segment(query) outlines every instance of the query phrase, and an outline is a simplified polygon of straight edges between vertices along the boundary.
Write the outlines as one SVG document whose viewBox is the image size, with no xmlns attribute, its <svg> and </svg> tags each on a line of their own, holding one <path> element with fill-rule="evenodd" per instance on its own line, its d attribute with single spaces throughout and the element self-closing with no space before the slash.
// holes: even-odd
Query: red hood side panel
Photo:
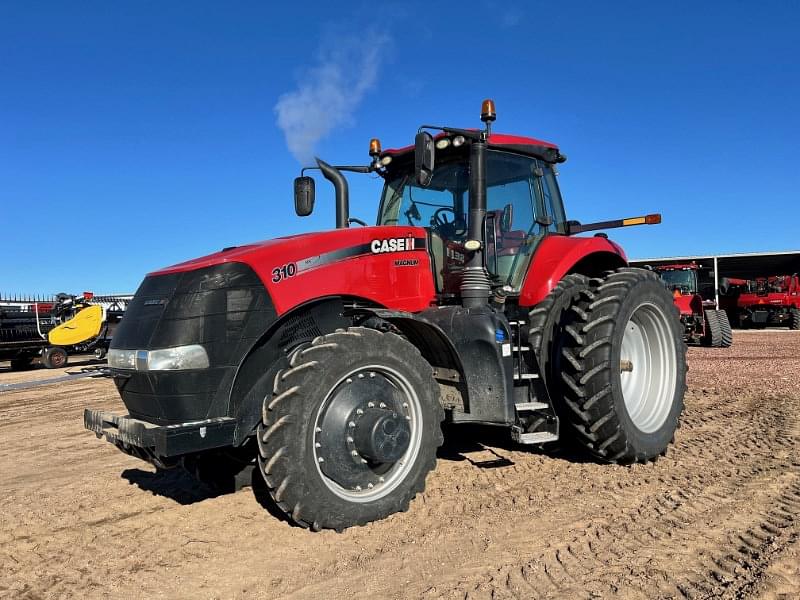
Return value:
<svg viewBox="0 0 800 600">
<path fill-rule="evenodd" d="M 621 247 L 612 241 L 602 237 L 581 237 L 553 235 L 544 238 L 534 253 L 526 278 L 522 286 L 520 296 L 520 306 L 532 306 L 541 302 L 558 283 L 580 260 L 591 255 L 605 255 L 620 264 L 627 264 L 627 258 Z"/>
<path fill-rule="evenodd" d="M 358 297 L 393 309 L 416 312 L 429 306 L 436 300 L 425 229 L 416 227 L 384 226 L 351 228 L 281 238 L 239 247 L 175 265 L 150 274 L 157 275 L 197 269 L 227 262 L 238 262 L 250 265 L 267 288 L 279 315 L 301 304 L 319 298 L 338 295 Z"/>
</svg>

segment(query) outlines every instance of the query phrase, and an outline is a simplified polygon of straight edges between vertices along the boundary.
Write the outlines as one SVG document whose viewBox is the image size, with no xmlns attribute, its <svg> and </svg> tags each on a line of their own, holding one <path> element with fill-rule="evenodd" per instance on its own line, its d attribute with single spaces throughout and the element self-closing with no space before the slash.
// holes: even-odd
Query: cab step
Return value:
<svg viewBox="0 0 800 600">
<path fill-rule="evenodd" d="M 525 402 L 523 403 L 516 403 L 515 406 L 517 412 L 530 411 L 542 410 L 550 408 L 548 404 L 540 402 Z"/>
<path fill-rule="evenodd" d="M 559 437 L 556 433 L 545 431 L 526 433 L 519 431 L 512 427 L 512 439 L 516 442 L 522 444 L 540 444 L 550 442 L 557 441 Z"/>
<path fill-rule="evenodd" d="M 539 379 L 539 375 L 534 373 L 520 373 L 518 374 L 514 374 L 514 380 L 526 380 Z"/>
</svg>

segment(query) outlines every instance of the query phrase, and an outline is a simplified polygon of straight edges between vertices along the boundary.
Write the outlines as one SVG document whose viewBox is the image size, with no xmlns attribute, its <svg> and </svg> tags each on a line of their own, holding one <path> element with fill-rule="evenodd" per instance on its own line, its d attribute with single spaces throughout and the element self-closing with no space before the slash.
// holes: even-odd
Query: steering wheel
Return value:
<svg viewBox="0 0 800 600">
<path fill-rule="evenodd" d="M 434 212 L 431 218 L 431 225 L 437 229 L 444 237 L 453 237 L 456 235 L 462 235 L 466 233 L 466 224 L 461 218 L 457 216 L 453 207 L 441 207 Z M 445 216 L 447 212 L 452 213 L 452 221 Z"/>
</svg>

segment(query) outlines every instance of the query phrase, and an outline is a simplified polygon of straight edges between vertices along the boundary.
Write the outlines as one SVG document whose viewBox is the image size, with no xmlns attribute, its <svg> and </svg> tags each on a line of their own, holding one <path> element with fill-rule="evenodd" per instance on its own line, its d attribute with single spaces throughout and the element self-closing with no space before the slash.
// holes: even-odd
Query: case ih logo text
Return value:
<svg viewBox="0 0 800 600">
<path fill-rule="evenodd" d="M 373 240 L 370 246 L 371 252 L 375 254 L 393 252 L 401 252 L 415 249 L 415 239 L 410 237 L 408 238 L 393 238 L 381 240 Z"/>
</svg>

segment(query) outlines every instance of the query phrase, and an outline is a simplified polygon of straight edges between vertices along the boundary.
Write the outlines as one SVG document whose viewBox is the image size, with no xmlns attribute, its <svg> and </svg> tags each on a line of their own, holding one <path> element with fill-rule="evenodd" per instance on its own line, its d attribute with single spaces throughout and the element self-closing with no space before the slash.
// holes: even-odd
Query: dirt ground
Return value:
<svg viewBox="0 0 800 600">
<path fill-rule="evenodd" d="M 587 462 L 555 447 L 538 450 L 516 446 L 494 430 L 451 430 L 425 492 L 413 502 L 409 511 L 346 533 L 312 533 L 292 526 L 272 514 L 261 487 L 215 497 L 178 471 L 160 474 L 82 429 L 83 407 L 123 410 L 110 379 L 85 379 L 0 394 L 0 596 L 19 598 L 87 597 L 256 598 L 624 598 L 800 598 L 800 333 L 737 331 L 732 349 L 689 349 L 690 383 L 683 424 L 666 456 L 654 464 L 620 467 Z M 54 374 L 39 370 L 22 376 L 0 370 L 0 384 Z"/>
</svg>

